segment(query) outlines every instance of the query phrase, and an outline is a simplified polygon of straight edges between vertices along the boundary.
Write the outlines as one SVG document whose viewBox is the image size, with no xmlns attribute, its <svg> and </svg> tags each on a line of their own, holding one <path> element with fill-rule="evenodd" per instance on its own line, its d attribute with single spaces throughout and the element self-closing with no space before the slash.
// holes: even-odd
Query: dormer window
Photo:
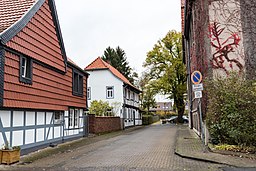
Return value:
<svg viewBox="0 0 256 171">
<path fill-rule="evenodd" d="M 31 58 L 28 58 L 24 56 L 21 56 L 20 59 L 20 82 L 22 82 L 28 84 L 32 84 L 32 62 Z"/>
</svg>

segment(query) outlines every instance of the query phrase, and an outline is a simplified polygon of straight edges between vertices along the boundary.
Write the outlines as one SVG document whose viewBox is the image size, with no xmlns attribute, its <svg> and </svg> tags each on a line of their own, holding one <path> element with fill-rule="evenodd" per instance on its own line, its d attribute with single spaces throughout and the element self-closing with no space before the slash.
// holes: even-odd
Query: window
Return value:
<svg viewBox="0 0 256 171">
<path fill-rule="evenodd" d="M 78 127 L 79 115 L 79 109 L 70 109 L 69 116 L 69 123 L 68 124 L 70 128 L 77 128 Z"/>
<path fill-rule="evenodd" d="M 73 95 L 79 96 L 83 96 L 83 75 L 78 72 L 75 70 L 73 70 Z"/>
<path fill-rule="evenodd" d="M 32 84 L 32 60 L 29 58 L 22 56 L 20 58 L 20 82 L 22 82 L 28 84 Z"/>
<path fill-rule="evenodd" d="M 107 99 L 111 99 L 114 98 L 114 87 L 113 86 L 111 87 L 106 87 L 106 97 Z"/>
<path fill-rule="evenodd" d="M 61 124 L 62 119 L 63 121 L 64 112 L 62 111 L 55 111 L 54 114 L 54 124 Z"/>
<path fill-rule="evenodd" d="M 88 87 L 87 90 L 87 99 L 90 100 L 91 98 L 91 87 Z"/>
<path fill-rule="evenodd" d="M 130 99 L 130 91 L 128 89 L 128 99 Z"/>
</svg>

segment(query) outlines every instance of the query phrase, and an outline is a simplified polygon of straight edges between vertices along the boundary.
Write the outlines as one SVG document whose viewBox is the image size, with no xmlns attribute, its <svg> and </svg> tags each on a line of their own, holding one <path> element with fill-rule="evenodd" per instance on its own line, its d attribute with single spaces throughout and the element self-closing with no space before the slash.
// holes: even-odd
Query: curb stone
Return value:
<svg viewBox="0 0 256 171">
<path fill-rule="evenodd" d="M 240 167 L 255 168 L 256 170 L 256 164 L 255 160 L 254 160 L 243 158 L 233 156 L 229 156 L 217 153 L 212 152 L 204 146 L 203 146 L 201 141 L 197 135 L 191 130 L 186 126 L 182 125 L 178 125 L 178 129 L 176 134 L 176 138 L 174 151 L 175 155 L 177 155 L 183 158 L 186 158 L 194 160 L 212 163 L 225 165 L 231 167 Z"/>
</svg>

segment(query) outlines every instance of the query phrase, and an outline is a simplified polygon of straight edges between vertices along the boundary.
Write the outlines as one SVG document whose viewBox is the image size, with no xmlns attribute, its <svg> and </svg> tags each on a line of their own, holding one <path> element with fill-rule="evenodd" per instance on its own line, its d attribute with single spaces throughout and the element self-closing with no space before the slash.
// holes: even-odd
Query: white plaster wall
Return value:
<svg viewBox="0 0 256 171">
<path fill-rule="evenodd" d="M 51 112 L 47 112 L 46 115 L 46 124 L 50 124 L 51 122 L 52 117 L 53 113 Z"/>
<path fill-rule="evenodd" d="M 2 132 L 0 132 L 0 148 L 2 148 L 2 146 L 4 143 Z"/>
<path fill-rule="evenodd" d="M 35 125 L 35 112 L 26 112 L 26 126 L 31 126 Z"/>
<path fill-rule="evenodd" d="M 23 131 L 14 131 L 13 134 L 12 140 L 13 138 L 12 146 L 18 146 L 23 145 Z"/>
<path fill-rule="evenodd" d="M 36 141 L 39 142 L 44 141 L 44 137 L 45 137 L 44 133 L 44 129 L 42 127 L 41 129 L 37 129 L 36 132 Z"/>
<path fill-rule="evenodd" d="M 10 123 L 11 113 L 10 111 L 0 111 L 0 116 L 2 121 L 3 127 L 10 127 Z"/>
<path fill-rule="evenodd" d="M 43 112 L 37 112 L 37 125 L 44 125 L 45 121 L 45 113 Z"/>
<path fill-rule="evenodd" d="M 54 127 L 54 138 L 58 138 L 61 137 L 61 132 L 59 131 L 61 131 L 60 127 Z"/>
<path fill-rule="evenodd" d="M 115 102 L 117 102 L 121 103 L 120 107 L 119 107 L 117 116 L 120 116 L 120 113 L 121 107 L 123 103 L 123 83 L 120 79 L 115 76 L 108 70 L 98 70 L 94 71 L 88 71 L 88 72 L 90 75 L 88 81 L 88 87 L 92 88 L 91 89 L 91 98 L 92 99 L 88 100 L 88 104 L 89 108 L 90 106 L 91 101 L 96 100 L 108 101 L 110 105 Z M 114 98 L 112 99 L 107 99 L 106 96 L 106 87 L 109 86 L 114 86 Z"/>
<path fill-rule="evenodd" d="M 29 144 L 34 143 L 34 139 L 35 133 L 34 129 L 29 129 L 31 130 L 26 130 L 25 133 L 25 144 Z"/>
<path fill-rule="evenodd" d="M 52 134 L 53 128 L 51 126 L 50 128 L 46 128 L 46 136 L 47 140 L 51 140 L 53 137 L 53 132 Z M 48 139 L 47 137 L 48 134 Z M 49 131 L 49 135 L 48 133 Z"/>
<path fill-rule="evenodd" d="M 22 111 L 14 111 L 13 114 L 13 127 L 20 126 L 24 126 L 24 112 Z"/>
</svg>

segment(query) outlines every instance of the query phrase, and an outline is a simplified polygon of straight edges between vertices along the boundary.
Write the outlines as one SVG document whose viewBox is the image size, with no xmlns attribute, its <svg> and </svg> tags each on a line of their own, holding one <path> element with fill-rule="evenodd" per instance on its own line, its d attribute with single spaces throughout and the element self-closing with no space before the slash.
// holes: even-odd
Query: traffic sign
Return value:
<svg viewBox="0 0 256 171">
<path fill-rule="evenodd" d="M 195 91 L 195 98 L 202 98 L 202 91 Z"/>
<path fill-rule="evenodd" d="M 192 86 L 192 90 L 195 91 L 203 91 L 203 83 L 199 83 L 201 84 L 193 84 Z"/>
<path fill-rule="evenodd" d="M 191 75 L 191 80 L 193 84 L 200 84 L 202 80 L 202 75 L 200 71 L 194 71 Z"/>
</svg>

